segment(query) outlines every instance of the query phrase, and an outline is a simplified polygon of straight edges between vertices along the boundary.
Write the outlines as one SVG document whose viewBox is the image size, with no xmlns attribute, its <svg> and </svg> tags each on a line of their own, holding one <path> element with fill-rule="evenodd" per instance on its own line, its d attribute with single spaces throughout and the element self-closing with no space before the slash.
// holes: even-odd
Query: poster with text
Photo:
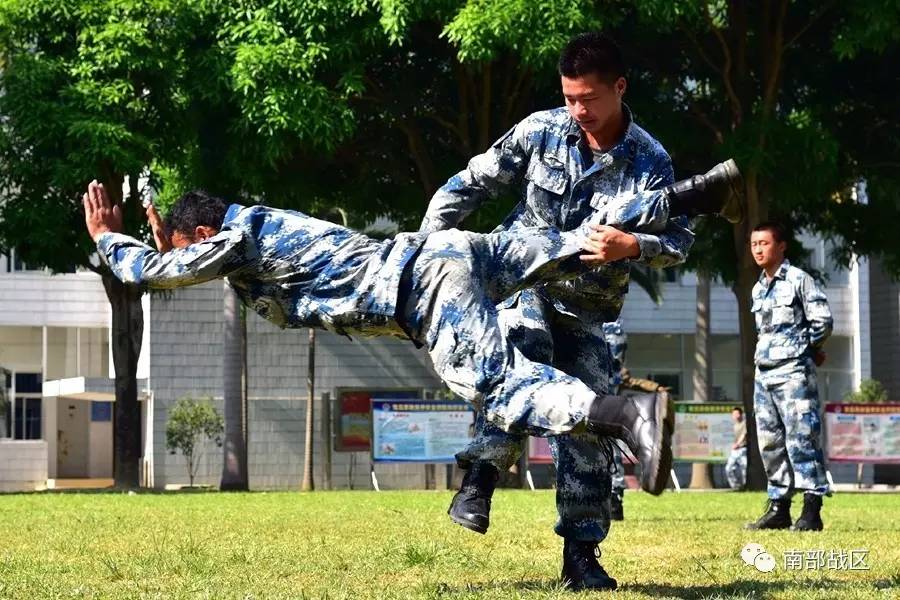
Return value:
<svg viewBox="0 0 900 600">
<path fill-rule="evenodd" d="M 337 402 L 336 414 L 334 418 L 335 444 L 335 452 L 369 452 L 371 448 L 371 402 L 373 397 L 389 399 L 418 399 L 422 397 L 421 390 L 413 389 L 377 389 L 373 390 L 361 389 L 338 389 L 336 394 Z"/>
<path fill-rule="evenodd" d="M 834 403 L 826 405 L 826 456 L 829 461 L 842 462 L 900 463 L 900 403 L 880 404 L 849 404 Z"/>
<path fill-rule="evenodd" d="M 454 463 L 456 453 L 463 449 L 472 440 L 474 425 L 474 413 L 466 403 L 455 401 L 412 401 L 377 398 L 371 401 L 372 421 L 372 457 L 374 462 Z"/>
<path fill-rule="evenodd" d="M 673 454 L 675 460 L 685 462 L 726 462 L 735 440 L 732 417 L 733 404 L 717 403 L 695 403 L 681 402 L 675 404 L 675 428 L 673 438 Z"/>
</svg>

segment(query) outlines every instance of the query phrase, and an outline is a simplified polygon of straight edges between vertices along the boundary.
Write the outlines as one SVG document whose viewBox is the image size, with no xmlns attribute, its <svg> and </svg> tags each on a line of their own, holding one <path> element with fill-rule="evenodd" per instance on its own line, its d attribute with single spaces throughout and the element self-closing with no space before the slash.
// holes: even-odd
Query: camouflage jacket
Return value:
<svg viewBox="0 0 900 600">
<path fill-rule="evenodd" d="M 519 203 L 497 229 L 550 226 L 570 231 L 598 211 L 603 211 L 641 191 L 660 188 L 673 182 L 671 160 L 660 144 L 632 120 L 630 111 L 625 107 L 628 124 L 624 138 L 597 161 L 585 142 L 580 129 L 564 108 L 535 113 L 518 123 L 485 152 L 471 159 L 466 169 L 451 178 L 432 198 L 421 227 L 424 232 L 455 227 L 486 200 L 507 193 L 519 195 Z M 629 261 L 621 259 L 573 280 L 542 285 L 538 290 L 559 311 L 593 324 L 616 320 L 621 310 L 629 279 Z M 635 233 L 641 252 L 638 259 L 654 267 L 665 267 L 683 262 L 694 238 L 683 219 L 669 221 L 664 231 L 657 234 Z"/>
<path fill-rule="evenodd" d="M 791 359 L 798 358 L 819 348 L 832 332 L 833 320 L 826 296 L 810 275 L 792 265 L 785 259 L 770 282 L 764 271 L 752 291 L 752 311 L 755 316 L 758 338 L 755 355 L 756 365 L 763 367 L 772 367 Z"/>
<path fill-rule="evenodd" d="M 233 203 L 228 209 L 220 232 L 208 240 L 162 254 L 132 237 L 108 232 L 98 239 L 98 252 L 121 281 L 157 288 L 171 288 L 196 284 L 226 276 L 245 304 L 270 321 L 283 328 L 320 327 L 342 334 L 406 336 L 395 321 L 398 285 L 404 266 L 420 247 L 427 235 L 420 233 L 401 233 L 391 240 L 377 241 L 357 232 L 295 212 L 258 206 L 245 207 Z"/>
</svg>

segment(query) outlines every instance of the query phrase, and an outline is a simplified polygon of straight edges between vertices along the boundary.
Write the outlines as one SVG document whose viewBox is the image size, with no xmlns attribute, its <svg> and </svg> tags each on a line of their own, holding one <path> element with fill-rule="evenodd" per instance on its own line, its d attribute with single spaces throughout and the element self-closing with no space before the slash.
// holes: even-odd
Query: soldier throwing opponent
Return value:
<svg viewBox="0 0 900 600">
<path fill-rule="evenodd" d="M 594 233 L 597 221 L 627 229 L 653 231 L 665 225 L 670 211 L 686 210 L 691 202 L 713 198 L 718 204 L 733 202 L 740 174 L 730 160 L 707 173 L 662 191 L 640 193 L 597 212 L 577 230 L 531 229 L 489 234 L 450 230 L 433 233 L 401 233 L 391 240 L 378 241 L 350 229 L 294 212 L 259 206 L 245 207 L 192 191 L 178 200 L 169 214 L 165 231 L 152 208 L 148 211 L 161 252 L 121 233 L 121 210 L 111 203 L 102 185 L 92 181 L 83 199 L 87 228 L 102 258 L 122 282 L 161 288 L 176 288 L 226 277 L 247 306 L 279 326 L 297 328 L 318 327 L 346 335 L 403 337 L 427 348 L 439 376 L 452 389 L 504 430 L 544 437 L 582 430 L 623 440 L 642 465 L 641 487 L 654 495 L 663 492 L 671 465 L 672 410 L 652 396 L 624 400 L 614 396 L 598 396 L 579 379 L 527 359 L 503 338 L 498 327 L 496 305 L 508 295 L 541 282 L 575 277 L 603 257 Z"/>
</svg>

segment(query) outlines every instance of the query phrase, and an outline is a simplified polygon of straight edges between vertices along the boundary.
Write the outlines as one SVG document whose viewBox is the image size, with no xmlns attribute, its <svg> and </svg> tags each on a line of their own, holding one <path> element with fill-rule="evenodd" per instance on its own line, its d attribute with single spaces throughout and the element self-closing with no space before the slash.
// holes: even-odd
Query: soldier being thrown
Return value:
<svg viewBox="0 0 900 600">
<path fill-rule="evenodd" d="M 427 348 L 442 381 L 505 430 L 543 437 L 584 430 L 622 439 L 642 465 L 642 487 L 653 495 L 663 492 L 672 463 L 670 408 L 652 396 L 629 399 L 597 395 L 578 379 L 546 365 L 529 361 L 503 338 L 498 327 L 496 304 L 508 295 L 539 282 L 571 278 L 603 260 L 605 249 L 593 238 L 592 227 L 601 222 L 631 230 L 651 231 L 664 226 L 670 210 L 685 210 L 712 201 L 715 210 L 734 201 L 739 173 L 731 160 L 706 174 L 659 191 L 643 192 L 596 213 L 577 230 L 529 229 L 489 234 L 450 230 L 433 233 L 401 233 L 390 240 L 378 241 L 349 229 L 296 212 L 227 203 L 202 192 L 189 192 L 175 202 L 164 229 L 154 209 L 147 209 L 160 252 L 121 232 L 121 211 L 110 202 L 102 185 L 92 181 L 83 199 L 87 228 L 102 258 L 122 282 L 161 288 L 181 287 L 226 277 L 247 306 L 281 327 L 326 329 L 344 335 L 402 337 Z"/>
</svg>

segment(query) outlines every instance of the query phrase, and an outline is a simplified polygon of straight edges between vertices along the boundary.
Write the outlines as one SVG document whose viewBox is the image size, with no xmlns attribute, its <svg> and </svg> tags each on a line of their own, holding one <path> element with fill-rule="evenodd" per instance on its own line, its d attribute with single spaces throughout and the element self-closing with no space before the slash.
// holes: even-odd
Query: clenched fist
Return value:
<svg viewBox="0 0 900 600">
<path fill-rule="evenodd" d="M 640 254 L 640 248 L 636 236 L 606 225 L 591 225 L 592 231 L 582 243 L 582 248 L 588 253 L 580 257 L 582 261 L 591 264 L 603 264 L 627 258 L 637 258 Z"/>
</svg>

